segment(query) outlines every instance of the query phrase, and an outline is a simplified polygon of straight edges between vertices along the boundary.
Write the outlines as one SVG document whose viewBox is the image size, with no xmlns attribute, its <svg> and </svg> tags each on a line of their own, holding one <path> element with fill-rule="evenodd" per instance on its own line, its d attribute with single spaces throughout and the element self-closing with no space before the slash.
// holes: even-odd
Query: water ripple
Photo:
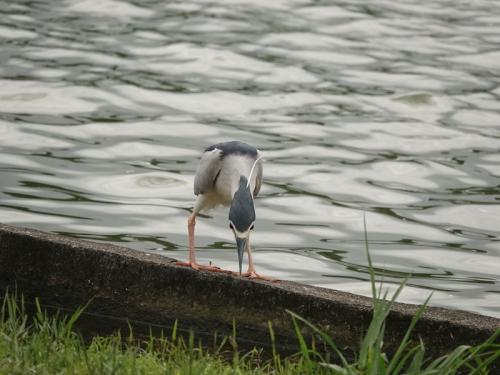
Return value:
<svg viewBox="0 0 500 375">
<path fill-rule="evenodd" d="M 391 289 L 410 274 L 402 301 L 422 302 L 430 291 L 434 291 L 432 303 L 500 316 L 500 231 L 496 220 L 500 214 L 500 73 L 498 2 L 483 0 L 468 4 L 445 0 L 437 2 L 343 0 L 332 4 L 301 0 L 258 1 L 194 0 L 180 2 L 108 0 L 3 3 L 0 10 L 0 221 L 94 240 L 125 244 L 135 249 L 182 258 L 186 256 L 186 216 L 193 203 L 192 183 L 201 149 L 212 143 L 237 138 L 259 146 L 265 156 L 265 180 L 257 205 L 258 222 L 252 239 L 258 270 L 277 277 L 370 295 L 364 247 L 363 218 L 366 214 L 369 242 L 377 273 Z M 227 211 L 217 210 L 197 221 L 199 259 L 235 270 L 236 261 L 232 236 L 227 227 Z"/>
</svg>

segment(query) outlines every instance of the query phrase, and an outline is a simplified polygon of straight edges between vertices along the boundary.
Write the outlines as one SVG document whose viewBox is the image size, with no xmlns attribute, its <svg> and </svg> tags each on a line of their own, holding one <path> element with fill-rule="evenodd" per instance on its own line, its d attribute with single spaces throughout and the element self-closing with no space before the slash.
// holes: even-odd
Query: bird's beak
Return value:
<svg viewBox="0 0 500 375">
<path fill-rule="evenodd" d="M 247 241 L 247 238 L 242 238 L 236 237 L 236 241 L 238 254 L 239 268 L 239 272 L 241 276 L 242 270 L 242 265 L 243 257 Z"/>
</svg>

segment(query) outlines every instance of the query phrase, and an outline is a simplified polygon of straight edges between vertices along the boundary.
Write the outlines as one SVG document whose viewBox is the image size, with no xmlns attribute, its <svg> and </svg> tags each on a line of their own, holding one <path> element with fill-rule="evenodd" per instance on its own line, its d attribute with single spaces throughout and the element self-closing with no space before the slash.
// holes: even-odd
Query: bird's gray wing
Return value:
<svg viewBox="0 0 500 375">
<path fill-rule="evenodd" d="M 195 195 L 206 193 L 211 190 L 212 190 L 220 172 L 222 167 L 221 157 L 221 150 L 215 148 L 211 150 L 204 152 L 201 159 L 197 169 L 194 181 L 194 191 Z"/>
<path fill-rule="evenodd" d="M 263 175 L 263 170 L 262 159 L 258 161 L 256 167 L 256 181 L 253 194 L 254 198 L 258 194 L 260 190 L 262 185 Z"/>
</svg>

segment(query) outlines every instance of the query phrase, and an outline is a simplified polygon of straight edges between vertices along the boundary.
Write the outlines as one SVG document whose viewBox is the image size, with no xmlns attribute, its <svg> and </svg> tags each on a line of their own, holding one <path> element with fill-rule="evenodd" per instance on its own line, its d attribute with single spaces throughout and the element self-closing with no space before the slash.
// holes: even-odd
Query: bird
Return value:
<svg viewBox="0 0 500 375">
<path fill-rule="evenodd" d="M 195 253 L 195 231 L 196 217 L 201 211 L 205 211 L 220 205 L 229 206 L 229 226 L 235 237 L 239 266 L 239 276 L 268 280 L 275 280 L 272 278 L 258 274 L 253 263 L 250 242 L 250 233 L 254 228 L 256 218 L 254 204 L 254 199 L 261 189 L 263 177 L 262 155 L 258 149 L 248 144 L 238 141 L 230 141 L 211 145 L 204 150 L 194 178 L 194 192 L 196 199 L 192 213 L 188 216 L 188 230 L 189 258 L 188 262 L 177 262 L 178 265 L 187 266 L 196 270 L 200 269 L 219 272 L 230 272 L 211 265 L 204 265 L 197 263 Z M 248 271 L 242 274 L 242 263 L 245 250 L 248 256 Z"/>
</svg>

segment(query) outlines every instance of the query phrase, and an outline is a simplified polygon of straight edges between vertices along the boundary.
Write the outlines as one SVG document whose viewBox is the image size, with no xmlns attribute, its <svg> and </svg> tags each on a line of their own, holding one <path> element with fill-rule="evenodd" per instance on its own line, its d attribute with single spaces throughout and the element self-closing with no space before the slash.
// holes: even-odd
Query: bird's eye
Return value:
<svg viewBox="0 0 500 375">
<path fill-rule="evenodd" d="M 230 221 L 229 226 L 229 228 L 232 229 L 234 229 L 234 227 L 232 223 Z"/>
<path fill-rule="evenodd" d="M 252 224 L 250 228 L 250 230 L 253 230 L 254 228 L 254 224 Z"/>
</svg>

